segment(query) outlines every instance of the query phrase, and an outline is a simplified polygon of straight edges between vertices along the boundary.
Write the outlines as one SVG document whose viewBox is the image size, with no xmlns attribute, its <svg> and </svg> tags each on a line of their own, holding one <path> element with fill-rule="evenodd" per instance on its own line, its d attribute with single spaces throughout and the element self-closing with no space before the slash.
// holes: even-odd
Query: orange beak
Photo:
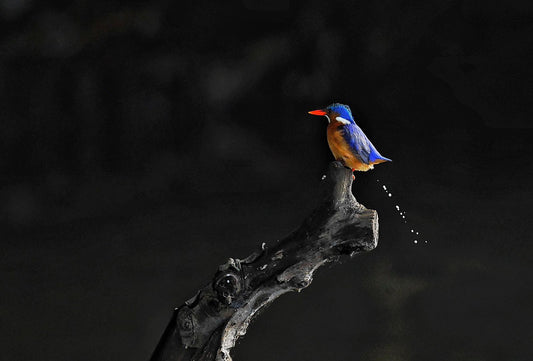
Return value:
<svg viewBox="0 0 533 361">
<path fill-rule="evenodd" d="M 326 112 L 325 111 L 320 109 L 321 110 L 316 110 L 310 111 L 307 113 L 314 115 L 322 116 L 326 115 Z"/>
</svg>

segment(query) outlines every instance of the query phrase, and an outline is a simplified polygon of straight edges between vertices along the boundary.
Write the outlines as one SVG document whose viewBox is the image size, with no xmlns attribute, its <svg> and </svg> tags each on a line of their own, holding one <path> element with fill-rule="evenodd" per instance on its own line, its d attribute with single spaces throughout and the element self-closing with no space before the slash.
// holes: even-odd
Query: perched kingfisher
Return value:
<svg viewBox="0 0 533 361">
<path fill-rule="evenodd" d="M 323 109 L 310 111 L 309 114 L 315 115 L 326 116 L 329 123 L 327 129 L 327 140 L 330 148 L 336 160 L 340 161 L 347 167 L 354 171 L 366 171 L 373 168 L 375 164 L 391 161 L 391 159 L 382 156 L 355 122 L 349 106 L 343 104 L 335 103 Z"/>
</svg>

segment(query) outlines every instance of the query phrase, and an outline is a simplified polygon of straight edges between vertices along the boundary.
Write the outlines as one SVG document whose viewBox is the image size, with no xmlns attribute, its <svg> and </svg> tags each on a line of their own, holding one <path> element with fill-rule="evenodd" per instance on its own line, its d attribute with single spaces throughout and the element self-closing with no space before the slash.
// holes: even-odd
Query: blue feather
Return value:
<svg viewBox="0 0 533 361">
<path fill-rule="evenodd" d="M 391 161 L 393 161 L 392 160 L 381 155 L 373 145 L 371 143 L 372 147 L 369 159 L 371 161 L 369 162 L 374 162 L 378 160 Z"/>
<path fill-rule="evenodd" d="M 334 103 L 330 105 L 325 109 L 327 109 L 331 111 L 329 112 L 336 113 L 343 118 L 350 121 L 350 122 L 355 123 L 350 109 L 349 106 L 342 104 L 338 103 Z"/>
<path fill-rule="evenodd" d="M 370 164 L 376 161 L 380 160 L 391 161 L 390 159 L 382 156 L 359 127 L 354 123 L 345 125 L 342 127 L 340 127 L 342 132 L 343 137 L 354 153 L 359 160 L 366 164 Z"/>
</svg>

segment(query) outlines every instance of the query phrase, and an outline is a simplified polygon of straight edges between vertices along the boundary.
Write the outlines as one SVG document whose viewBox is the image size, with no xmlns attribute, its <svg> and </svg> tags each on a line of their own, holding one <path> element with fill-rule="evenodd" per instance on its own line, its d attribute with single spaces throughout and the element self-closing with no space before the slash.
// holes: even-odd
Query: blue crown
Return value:
<svg viewBox="0 0 533 361">
<path fill-rule="evenodd" d="M 342 104 L 338 103 L 334 103 L 325 108 L 331 111 L 336 113 L 343 118 L 344 118 L 353 122 L 354 120 L 349 106 Z"/>
</svg>

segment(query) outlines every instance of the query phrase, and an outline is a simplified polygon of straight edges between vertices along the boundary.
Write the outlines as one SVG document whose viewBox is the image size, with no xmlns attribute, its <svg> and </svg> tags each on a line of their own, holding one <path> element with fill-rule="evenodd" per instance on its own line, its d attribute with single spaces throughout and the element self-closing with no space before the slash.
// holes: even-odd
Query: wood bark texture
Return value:
<svg viewBox="0 0 533 361">
<path fill-rule="evenodd" d="M 287 292 L 301 290 L 309 285 L 316 269 L 329 262 L 336 262 L 343 256 L 351 256 L 374 249 L 377 245 L 378 237 L 378 216 L 376 211 L 367 209 L 356 201 L 351 190 L 353 173 L 339 162 L 331 162 L 325 181 L 325 196 L 322 202 L 303 223 L 298 229 L 283 239 L 271 245 L 262 244 L 258 250 L 244 259 L 229 258 L 227 262 L 219 267 L 211 283 L 200 289 L 194 297 L 176 309 L 150 361 L 231 361 L 230 352 L 239 337 L 245 334 L 250 322 L 257 314 L 278 297 Z"/>
</svg>

